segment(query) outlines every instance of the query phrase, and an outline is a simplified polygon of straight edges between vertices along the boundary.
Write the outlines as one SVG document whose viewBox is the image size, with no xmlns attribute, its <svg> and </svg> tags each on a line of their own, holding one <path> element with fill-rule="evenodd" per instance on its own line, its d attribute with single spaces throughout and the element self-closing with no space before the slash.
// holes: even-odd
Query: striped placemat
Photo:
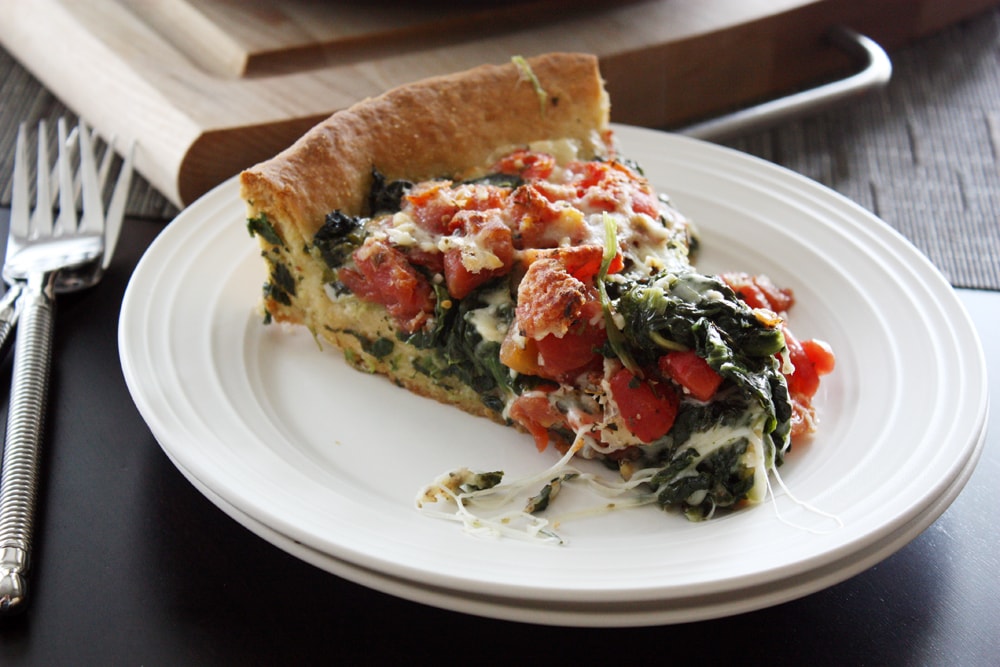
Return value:
<svg viewBox="0 0 1000 667">
<path fill-rule="evenodd" d="M 731 146 L 788 167 L 834 189 L 878 215 L 922 250 L 956 287 L 1000 290 L 1000 39 L 1000 11 L 993 11 L 892 54 L 894 77 L 886 89 L 820 114 L 730 142 Z"/>
<path fill-rule="evenodd" d="M 914 243 L 956 287 L 1000 290 L 1000 55 L 1000 9 L 951 28 L 892 55 L 895 75 L 886 89 L 817 115 L 728 142 L 731 146 L 788 167 L 830 187 L 875 213 Z M 0 49 L 0 205 L 9 206 L 13 148 L 17 122 L 73 115 L 6 52 Z M 130 217 L 170 220 L 177 209 L 139 177 L 132 186 L 127 212 Z"/>
</svg>

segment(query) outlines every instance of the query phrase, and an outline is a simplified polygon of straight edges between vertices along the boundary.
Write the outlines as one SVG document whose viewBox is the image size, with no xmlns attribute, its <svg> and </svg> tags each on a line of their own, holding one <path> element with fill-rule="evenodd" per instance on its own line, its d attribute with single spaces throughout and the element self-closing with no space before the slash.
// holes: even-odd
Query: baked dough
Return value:
<svg viewBox="0 0 1000 667">
<path fill-rule="evenodd" d="M 348 215 L 364 215 L 375 169 L 391 180 L 476 177 L 499 156 L 514 147 L 556 138 L 574 142 L 582 156 L 601 157 L 609 155 L 609 103 L 596 57 L 588 54 L 558 53 L 500 65 L 485 65 L 460 73 L 427 79 L 391 90 L 333 114 L 275 157 L 242 172 L 239 180 L 249 219 L 267 219 L 282 242 L 274 243 L 258 234 L 274 282 L 274 271 L 288 269 L 295 282 L 295 295 L 285 304 L 266 293 L 263 305 L 270 319 L 304 326 L 341 349 L 350 363 L 365 371 L 384 374 L 410 391 L 455 405 L 468 412 L 506 422 L 496 411 L 485 408 L 477 393 L 460 382 L 433 383 L 411 365 L 421 352 L 397 340 L 392 358 L 377 357 L 365 349 L 367 342 L 396 338 L 397 328 L 381 306 L 360 301 L 331 303 L 326 290 L 329 275 L 305 249 L 330 211 L 339 210 Z"/>
<path fill-rule="evenodd" d="M 553 54 L 416 82 L 335 113 L 279 155 L 240 174 L 250 233 L 258 237 L 267 269 L 263 302 L 265 319 L 300 325 L 342 350 L 347 361 L 360 370 L 382 374 L 411 391 L 531 433 L 540 449 L 553 443 L 568 455 L 605 459 L 627 478 L 643 480 L 646 502 L 683 506 L 692 518 L 710 517 L 717 509 L 761 500 L 767 491 L 767 476 L 789 447 L 794 418 L 812 429 L 811 399 L 819 382 L 815 368 L 807 380 L 790 366 L 813 367 L 811 355 L 832 370 L 832 355 L 814 345 L 796 348 L 776 311 L 791 306 L 792 296 L 763 280 L 700 275 L 690 263 L 691 225 L 648 183 L 638 167 L 617 155 L 609 125 L 609 104 L 595 57 L 582 54 Z M 751 292 L 762 297 L 749 306 Z"/>
</svg>

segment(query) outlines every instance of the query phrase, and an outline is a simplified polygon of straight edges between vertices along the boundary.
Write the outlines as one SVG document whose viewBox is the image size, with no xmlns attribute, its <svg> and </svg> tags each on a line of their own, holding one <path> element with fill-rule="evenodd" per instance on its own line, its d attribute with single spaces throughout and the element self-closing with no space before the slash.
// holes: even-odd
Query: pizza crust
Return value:
<svg viewBox="0 0 1000 667">
<path fill-rule="evenodd" d="M 489 165 L 502 149 L 542 140 L 569 138 L 578 141 L 583 154 L 593 157 L 607 153 L 606 141 L 610 106 L 595 55 L 559 53 L 526 60 L 546 97 L 543 103 L 531 78 L 514 63 L 481 66 L 461 73 L 428 79 L 394 89 L 333 114 L 280 154 L 241 173 L 241 197 L 249 203 L 251 217 L 263 213 L 285 225 L 295 226 L 295 236 L 310 240 L 327 213 L 337 208 L 349 215 L 364 214 L 374 167 L 390 179 L 424 180 L 459 175 Z"/>
<path fill-rule="evenodd" d="M 362 371 L 383 374 L 411 392 L 454 405 L 467 412 L 504 422 L 503 417 L 485 407 L 475 390 L 459 382 L 435 383 L 413 365 L 423 352 L 396 338 L 397 329 L 384 308 L 349 295 L 333 303 L 325 289 L 329 277 L 306 249 L 328 213 L 337 209 L 350 216 L 365 215 L 374 168 L 388 179 L 424 180 L 443 177 L 464 178 L 479 175 L 510 149 L 534 142 L 569 139 L 586 159 L 609 156 L 609 103 L 595 56 L 560 52 L 526 60 L 527 70 L 514 63 L 481 66 L 464 72 L 428 79 L 403 86 L 333 114 L 280 154 L 241 173 L 241 195 L 247 204 L 248 219 L 265 216 L 282 241 L 276 245 L 261 237 L 262 254 L 272 273 L 277 265 L 292 266 L 296 287 L 290 303 L 283 303 L 265 293 L 263 308 L 275 321 L 303 326 L 342 350 L 348 362 Z M 372 356 L 362 342 L 381 338 L 395 339 L 393 353 L 387 357 Z"/>
</svg>

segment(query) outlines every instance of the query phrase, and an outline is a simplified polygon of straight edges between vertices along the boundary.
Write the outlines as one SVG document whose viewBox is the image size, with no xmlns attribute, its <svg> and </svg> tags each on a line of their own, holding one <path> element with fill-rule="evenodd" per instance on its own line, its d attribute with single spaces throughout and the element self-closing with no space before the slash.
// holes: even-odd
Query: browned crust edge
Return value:
<svg viewBox="0 0 1000 667">
<path fill-rule="evenodd" d="M 261 238 L 262 252 L 269 262 L 286 262 L 298 272 L 300 292 L 288 306 L 266 297 L 263 304 L 276 321 L 304 325 L 343 351 L 348 362 L 363 371 L 382 374 L 413 393 L 459 407 L 467 412 L 504 424 L 504 418 L 486 407 L 474 390 L 465 386 L 441 386 L 414 371 L 411 356 L 421 352 L 402 343 L 392 365 L 367 353 L 355 332 L 372 337 L 386 334 L 387 318 L 365 319 L 367 326 L 328 303 L 305 249 L 329 212 L 338 209 L 349 215 L 364 215 L 374 167 L 389 179 L 403 178 L 416 181 L 442 177 L 462 177 L 491 165 L 501 151 L 539 141 L 573 138 L 587 159 L 609 154 L 609 104 L 596 57 L 587 54 L 555 53 L 527 60 L 527 71 L 515 63 L 481 66 L 464 72 L 419 81 L 363 101 L 326 119 L 280 154 L 241 173 L 241 197 L 246 201 L 250 218 L 265 213 L 284 242 L 276 247 Z"/>
<path fill-rule="evenodd" d="M 458 174 L 488 164 L 499 149 L 547 139 L 575 138 L 596 154 L 603 151 L 609 117 L 609 106 L 595 55 L 575 53 L 553 53 L 526 60 L 546 96 L 544 103 L 527 73 L 515 64 L 485 65 L 455 74 L 436 77 L 402 86 L 333 114 L 275 157 L 241 173 L 241 196 L 258 212 L 268 213 L 272 218 L 297 225 L 301 237 L 309 240 L 328 212 L 337 208 L 351 215 L 363 214 L 373 167 L 391 179 L 421 180 Z"/>
</svg>

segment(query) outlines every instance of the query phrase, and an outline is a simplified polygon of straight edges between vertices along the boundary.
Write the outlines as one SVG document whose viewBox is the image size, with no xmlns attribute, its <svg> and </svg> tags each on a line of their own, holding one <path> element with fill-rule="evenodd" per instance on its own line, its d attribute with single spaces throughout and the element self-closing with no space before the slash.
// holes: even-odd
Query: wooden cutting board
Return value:
<svg viewBox="0 0 1000 667">
<path fill-rule="evenodd" d="M 663 128 L 675 127 L 794 89 L 851 68 L 849 61 L 824 38 L 832 25 L 848 25 L 890 49 L 998 4 L 1000 0 L 640 0 L 617 2 L 593 0 L 438 0 L 416 3 L 399 0 L 285 0 L 279 3 L 257 0 L 5 0 L 0 10 L 0 42 L 62 100 L 105 135 L 139 142 L 135 162 L 140 172 L 173 202 L 182 207 L 241 169 L 276 153 L 323 117 L 358 100 L 415 79 L 549 51 L 585 51 L 597 54 L 612 98 L 614 121 Z"/>
</svg>

